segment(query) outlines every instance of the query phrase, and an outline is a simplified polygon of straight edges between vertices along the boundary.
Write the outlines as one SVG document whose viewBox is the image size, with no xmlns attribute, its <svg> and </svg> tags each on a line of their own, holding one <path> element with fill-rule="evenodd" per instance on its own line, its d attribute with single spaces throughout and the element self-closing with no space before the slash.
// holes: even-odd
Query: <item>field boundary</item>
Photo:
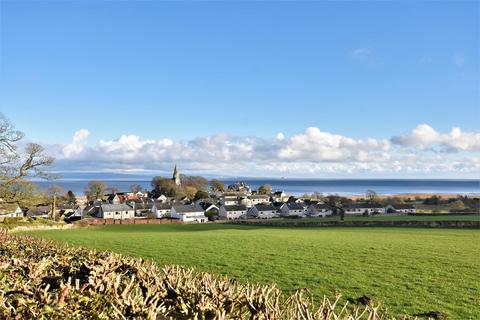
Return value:
<svg viewBox="0 0 480 320">
<path fill-rule="evenodd" d="M 230 224 L 280 227 L 412 227 L 435 228 L 480 228 L 480 221 L 403 221 L 323 221 L 310 221 L 301 219 L 303 220 L 294 220 L 288 221 L 284 220 L 280 221 L 268 220 L 239 220 L 226 222 Z"/>
<path fill-rule="evenodd" d="M 123 219 L 125 220 L 116 219 L 90 218 L 92 219 L 85 219 L 79 220 L 74 222 L 74 225 L 82 226 L 99 225 L 130 225 L 135 224 L 139 225 L 152 224 L 182 224 L 184 223 L 177 219 Z"/>
</svg>

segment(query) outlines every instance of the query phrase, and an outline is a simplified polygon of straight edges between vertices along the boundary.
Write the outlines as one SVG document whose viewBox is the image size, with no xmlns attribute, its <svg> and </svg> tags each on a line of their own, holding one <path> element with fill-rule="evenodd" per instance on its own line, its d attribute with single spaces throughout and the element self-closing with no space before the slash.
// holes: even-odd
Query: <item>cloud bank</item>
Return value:
<svg viewBox="0 0 480 320">
<path fill-rule="evenodd" d="M 258 176 L 316 177 L 337 175 L 368 175 L 374 176 L 409 175 L 431 176 L 438 175 L 457 175 L 475 178 L 480 174 L 480 132 L 465 132 L 456 126 L 446 133 L 439 132 L 427 124 L 420 124 L 409 132 L 386 139 L 373 138 L 359 139 L 324 131 L 316 127 L 305 128 L 304 132 L 288 136 L 280 132 L 274 137 L 267 139 L 254 136 L 237 137 L 226 134 L 219 134 L 186 140 L 175 141 L 169 138 L 153 139 L 145 139 L 133 134 L 126 134 L 112 140 L 100 140 L 92 144 L 86 143 L 90 133 L 88 129 L 81 129 L 74 133 L 71 144 L 48 148 L 57 159 L 58 170 L 127 172 L 136 171 L 169 171 L 174 163 L 178 163 L 184 170 L 208 174 Z"/>
</svg>

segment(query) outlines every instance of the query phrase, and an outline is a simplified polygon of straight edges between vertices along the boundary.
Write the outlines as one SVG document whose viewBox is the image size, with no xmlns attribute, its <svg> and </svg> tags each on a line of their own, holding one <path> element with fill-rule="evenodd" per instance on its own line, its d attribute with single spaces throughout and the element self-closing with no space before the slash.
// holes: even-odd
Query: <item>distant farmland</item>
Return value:
<svg viewBox="0 0 480 320">
<path fill-rule="evenodd" d="M 478 271 L 480 267 L 480 231 L 471 229 L 369 228 L 286 228 L 208 224 L 204 225 L 139 225 L 109 226 L 59 231 L 37 231 L 30 234 L 63 242 L 152 259 L 162 264 L 177 264 L 194 267 L 198 270 L 223 274 L 245 281 L 265 283 L 276 282 L 282 289 L 290 292 L 298 288 L 307 287 L 320 299 L 324 294 L 331 295 L 336 291 L 353 298 L 365 295 L 384 302 L 393 315 L 399 315 L 405 312 L 410 314 L 437 311 L 447 314 L 450 319 L 480 319 Z"/>
</svg>

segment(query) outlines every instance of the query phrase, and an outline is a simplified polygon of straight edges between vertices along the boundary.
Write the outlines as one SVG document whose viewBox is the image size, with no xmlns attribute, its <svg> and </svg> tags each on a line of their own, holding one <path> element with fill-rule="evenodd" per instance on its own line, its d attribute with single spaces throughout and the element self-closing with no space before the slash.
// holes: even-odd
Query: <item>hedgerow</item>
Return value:
<svg viewBox="0 0 480 320">
<path fill-rule="evenodd" d="M 154 262 L 128 257 L 108 252 L 101 252 L 59 244 L 50 241 L 19 235 L 12 235 L 1 229 L 0 234 L 0 318 L 11 319 L 279 319 L 391 319 L 377 302 L 367 301 L 366 305 L 340 303 L 340 295 L 331 300 L 325 298 L 316 304 L 306 288 L 300 290 L 288 297 L 276 286 L 241 283 L 229 278 L 196 272 L 192 269 L 175 266 L 158 267 Z"/>
</svg>

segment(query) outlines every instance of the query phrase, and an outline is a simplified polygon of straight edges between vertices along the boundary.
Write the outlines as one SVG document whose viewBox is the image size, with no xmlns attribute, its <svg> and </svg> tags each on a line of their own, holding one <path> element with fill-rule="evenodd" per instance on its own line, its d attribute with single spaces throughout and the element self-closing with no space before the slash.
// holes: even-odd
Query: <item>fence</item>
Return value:
<svg viewBox="0 0 480 320">
<path fill-rule="evenodd" d="M 83 225 L 127 225 L 136 224 L 140 225 L 151 224 L 178 224 L 183 223 L 176 219 L 123 219 L 125 220 L 113 219 L 92 218 L 90 219 L 84 219 L 74 222 L 74 224 Z"/>
</svg>

